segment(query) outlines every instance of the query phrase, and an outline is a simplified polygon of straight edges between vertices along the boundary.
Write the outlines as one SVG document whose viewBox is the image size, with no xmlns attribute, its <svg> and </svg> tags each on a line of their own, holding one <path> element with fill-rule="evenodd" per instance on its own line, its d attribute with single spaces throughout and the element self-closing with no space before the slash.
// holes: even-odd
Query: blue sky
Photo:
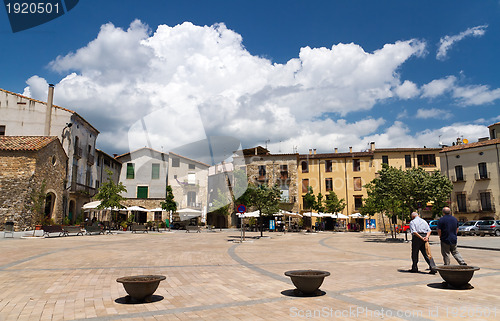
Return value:
<svg viewBox="0 0 500 321">
<path fill-rule="evenodd" d="M 301 153 L 312 147 L 327 153 L 335 148 L 361 150 L 374 140 L 378 147 L 424 146 L 437 147 L 439 140 L 449 144 L 460 135 L 472 141 L 487 135 L 487 125 L 499 121 L 500 81 L 499 76 L 500 3 L 496 1 L 181 1 L 105 1 L 85 0 L 60 18 L 26 31 L 12 33 L 5 12 L 0 9 L 2 48 L 0 87 L 46 101 L 46 83 L 56 83 L 55 102 L 80 113 L 101 131 L 97 145 L 109 153 L 118 153 L 143 145 L 148 141 L 156 148 L 169 149 L 201 139 L 207 134 L 237 137 L 245 147 L 264 144 L 267 139 L 272 152 L 291 152 L 295 146 Z"/>
</svg>

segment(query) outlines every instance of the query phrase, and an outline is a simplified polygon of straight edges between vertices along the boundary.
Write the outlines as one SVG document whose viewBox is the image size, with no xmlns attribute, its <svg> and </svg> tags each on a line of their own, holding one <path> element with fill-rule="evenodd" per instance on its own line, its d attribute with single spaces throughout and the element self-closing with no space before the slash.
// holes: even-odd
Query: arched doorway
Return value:
<svg viewBox="0 0 500 321">
<path fill-rule="evenodd" d="M 46 224 L 49 224 L 53 214 L 55 203 L 55 194 L 51 192 L 50 192 L 46 194 L 45 202 L 44 219 Z"/>
<path fill-rule="evenodd" d="M 74 223 L 76 212 L 76 202 L 74 200 L 70 200 L 69 207 L 68 218 L 72 224 L 73 223 Z"/>
</svg>

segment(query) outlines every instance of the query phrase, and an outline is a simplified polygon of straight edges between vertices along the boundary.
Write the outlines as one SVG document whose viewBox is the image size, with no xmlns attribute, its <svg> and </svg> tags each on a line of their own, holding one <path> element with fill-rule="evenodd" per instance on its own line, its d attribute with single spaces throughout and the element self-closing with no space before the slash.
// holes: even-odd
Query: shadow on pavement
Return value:
<svg viewBox="0 0 500 321">
<path fill-rule="evenodd" d="M 305 294 L 300 291 L 296 289 L 288 289 L 290 290 L 285 290 L 280 293 L 283 295 L 293 297 L 315 297 L 322 296 L 326 294 L 326 292 L 321 290 L 317 290 L 315 293 L 311 294 Z"/>
<path fill-rule="evenodd" d="M 433 283 L 427 284 L 428 287 L 437 289 L 452 290 L 456 290 L 460 291 L 465 290 L 470 290 L 475 288 L 472 285 L 468 284 L 465 286 L 461 288 L 456 288 L 449 285 L 445 282 L 440 282 L 442 283 Z"/>
<path fill-rule="evenodd" d="M 132 298 L 127 295 L 128 296 L 121 297 L 115 300 L 116 303 L 123 304 L 143 304 L 152 303 L 160 301 L 164 299 L 164 297 L 159 295 L 152 295 L 149 302 L 142 301 L 138 301 Z"/>
</svg>

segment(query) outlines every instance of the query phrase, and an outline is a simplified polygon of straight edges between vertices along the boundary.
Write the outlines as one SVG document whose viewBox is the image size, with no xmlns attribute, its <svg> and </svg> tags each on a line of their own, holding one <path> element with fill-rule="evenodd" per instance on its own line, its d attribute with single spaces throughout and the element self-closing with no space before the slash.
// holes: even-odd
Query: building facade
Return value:
<svg viewBox="0 0 500 321">
<path fill-rule="evenodd" d="M 54 87 L 50 85 L 47 103 L 7 91 L 0 88 L 0 112 L 2 116 L 0 120 L 0 135 L 11 136 L 54 136 L 58 137 L 65 152 L 69 159 L 67 169 L 65 190 L 68 192 L 63 201 L 63 217 L 69 216 L 70 208 L 75 210 L 75 217 L 81 214 L 82 205 L 87 203 L 96 192 L 95 145 L 99 131 L 77 113 L 71 110 L 52 104 Z"/>
<path fill-rule="evenodd" d="M 21 230 L 33 226 L 33 215 L 31 206 L 34 193 L 45 193 L 44 216 L 46 223 L 52 222 L 60 224 L 63 222 L 63 214 L 64 184 L 66 177 L 67 163 L 68 159 L 57 137 L 37 136 L 0 136 L 0 191 L 0 229 L 8 221 L 14 222 L 15 230 Z M 44 191 L 41 186 L 45 185 Z"/>
<path fill-rule="evenodd" d="M 497 138 L 500 130 L 500 123 L 489 125 L 490 137 L 482 138 L 477 142 L 465 144 L 460 144 L 444 148 L 441 153 L 441 165 L 442 171 L 453 183 L 453 190 L 450 202 L 453 215 L 462 221 L 482 219 L 500 219 L 500 138 Z"/>
</svg>

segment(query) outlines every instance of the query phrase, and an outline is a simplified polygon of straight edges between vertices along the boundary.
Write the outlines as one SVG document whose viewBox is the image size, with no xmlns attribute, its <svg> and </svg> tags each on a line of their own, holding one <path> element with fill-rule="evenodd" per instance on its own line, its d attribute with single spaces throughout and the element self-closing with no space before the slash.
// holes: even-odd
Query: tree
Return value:
<svg viewBox="0 0 500 321">
<path fill-rule="evenodd" d="M 109 208 L 111 211 L 111 215 L 113 220 L 113 211 L 117 209 L 125 208 L 126 207 L 120 203 L 126 198 L 119 194 L 127 191 L 125 186 L 120 182 L 117 184 L 113 183 L 112 176 L 113 174 L 110 170 L 106 170 L 108 176 L 107 181 L 100 186 L 97 193 L 93 198 L 102 202 L 97 206 L 97 209 L 101 210 Z"/>
<path fill-rule="evenodd" d="M 46 183 L 44 179 L 39 188 L 35 188 L 31 191 L 29 199 L 31 202 L 25 205 L 26 209 L 31 212 L 31 223 L 29 224 L 33 226 L 33 237 L 35 234 L 35 225 L 42 225 L 45 220 L 45 214 L 44 209 L 45 211 L 46 187 Z"/>
<path fill-rule="evenodd" d="M 433 210 L 434 214 L 439 213 L 442 208 L 448 199 L 453 187 L 451 181 L 436 170 L 430 174 L 421 168 L 411 168 L 405 171 L 383 164 L 383 168 L 379 171 L 378 176 L 365 186 L 368 191 L 368 197 L 365 201 L 368 205 L 366 210 L 370 212 L 376 211 L 385 213 L 394 219 L 396 216 L 400 216 L 401 220 L 408 219 L 412 211 L 415 211 L 430 202 L 434 203 Z M 394 238 L 393 231 L 391 228 L 391 233 Z"/>
<path fill-rule="evenodd" d="M 330 213 L 336 213 L 340 212 L 345 208 L 346 204 L 344 199 L 339 199 L 335 192 L 334 191 L 330 191 L 328 195 L 326 196 L 325 205 L 326 211 Z"/>
<path fill-rule="evenodd" d="M 261 238 L 263 234 L 263 226 L 262 215 L 271 215 L 277 213 L 279 210 L 279 206 L 281 198 L 281 193 L 277 185 L 270 187 L 266 185 L 256 186 L 251 185 L 248 189 L 249 189 L 249 198 L 250 204 L 256 208 L 259 212 L 260 228 L 261 234 Z"/>
<path fill-rule="evenodd" d="M 309 210 L 314 208 L 316 201 L 313 191 L 312 187 L 309 186 L 308 189 L 307 193 L 303 196 L 303 203 L 304 209 L 309 209 Z"/>
<path fill-rule="evenodd" d="M 325 207 L 323 199 L 323 196 L 320 192 L 317 196 L 317 198 L 313 205 L 313 209 L 317 211 L 318 213 L 323 212 L 325 211 Z"/>
<path fill-rule="evenodd" d="M 177 209 L 177 204 L 174 199 L 174 196 L 172 188 L 170 185 L 166 185 L 166 195 L 165 200 L 160 203 L 163 210 L 165 210 L 169 212 L 169 228 L 170 230 L 171 223 L 172 213 L 176 211 Z"/>
</svg>

